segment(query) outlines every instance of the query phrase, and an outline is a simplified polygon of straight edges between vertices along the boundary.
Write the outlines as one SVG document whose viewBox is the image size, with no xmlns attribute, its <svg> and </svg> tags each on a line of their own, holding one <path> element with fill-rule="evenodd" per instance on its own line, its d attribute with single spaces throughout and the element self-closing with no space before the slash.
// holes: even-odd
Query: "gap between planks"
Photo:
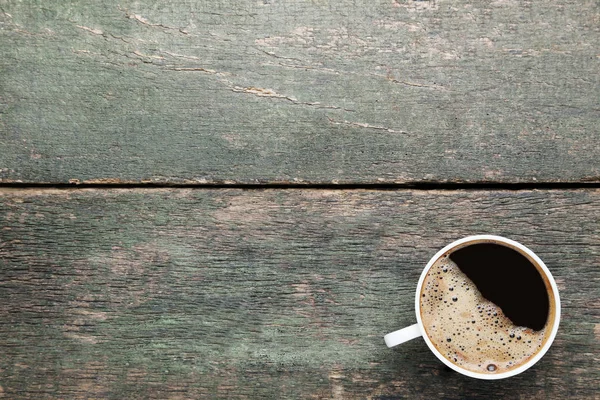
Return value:
<svg viewBox="0 0 600 400">
<path fill-rule="evenodd" d="M 279 189 L 284 190 L 289 189 L 338 190 L 363 190 L 386 191 L 413 190 L 444 190 L 448 191 L 471 190 L 500 190 L 504 191 L 553 190 L 600 189 L 600 181 L 594 182 L 517 182 L 509 183 L 487 182 L 424 182 L 402 183 L 268 183 L 144 183 L 83 183 L 79 184 L 65 183 L 0 183 L 0 191 L 5 189 L 12 190 L 22 189 L 55 190 L 100 189 L 197 189 L 233 189 L 256 190 Z"/>
</svg>

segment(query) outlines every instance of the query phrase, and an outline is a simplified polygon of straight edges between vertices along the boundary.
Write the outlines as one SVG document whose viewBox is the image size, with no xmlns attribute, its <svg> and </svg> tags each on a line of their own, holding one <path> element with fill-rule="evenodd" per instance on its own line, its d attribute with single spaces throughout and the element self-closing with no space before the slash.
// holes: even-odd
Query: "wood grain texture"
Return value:
<svg viewBox="0 0 600 400">
<path fill-rule="evenodd" d="M 597 399 L 600 376 L 600 274 L 600 190 L 547 191 L 359 191 L 271 190 L 266 191 L 145 189 L 125 190 L 4 190 L 0 192 L 0 396 L 7 398 L 118 398 L 139 399 L 228 398 L 368 398 L 379 399 L 420 398 L 553 399 L 564 398 Z M 394 350 L 386 349 L 382 337 L 386 332 L 414 323 L 413 296 L 421 270 L 435 251 L 456 238 L 479 233 L 497 233 L 520 241 L 537 253 L 554 273 L 562 298 L 563 321 L 554 345 L 538 364 L 519 376 L 503 381 L 483 382 L 464 377 L 444 367 L 418 338 Z"/>
<path fill-rule="evenodd" d="M 600 181 L 600 153 L 598 125 L 600 14 L 597 1 L 510 1 L 317 0 L 197 1 L 158 2 L 123 0 L 76 0 L 53 2 L 34 0 L 4 0 L 0 6 L 0 182 L 238 182 L 345 182 L 487 181 L 502 182 L 557 181 Z"/>
</svg>

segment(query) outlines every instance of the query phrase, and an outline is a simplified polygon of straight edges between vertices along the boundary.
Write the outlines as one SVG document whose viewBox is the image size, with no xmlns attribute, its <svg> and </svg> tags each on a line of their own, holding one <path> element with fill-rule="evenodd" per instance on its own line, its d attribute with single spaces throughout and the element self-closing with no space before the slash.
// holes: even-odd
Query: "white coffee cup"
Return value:
<svg viewBox="0 0 600 400">
<path fill-rule="evenodd" d="M 424 269 L 418 282 L 415 299 L 415 306 L 417 323 L 384 336 L 385 342 L 388 347 L 393 347 L 422 335 L 429 349 L 447 366 L 460 373 L 467 376 L 480 379 L 493 380 L 507 378 L 523 372 L 540 360 L 550 347 L 556 335 L 560 320 L 560 300 L 557 286 L 550 272 L 541 259 L 525 246 L 515 241 L 500 236 L 490 235 L 477 235 L 463 238 L 448 245 L 443 248 L 433 256 Z M 555 307 L 553 307 L 553 319 L 550 315 L 548 320 L 553 322 L 548 328 L 550 333 L 542 347 L 534 356 L 521 366 L 505 372 L 494 374 L 477 373 L 458 366 L 447 359 L 438 351 L 428 336 L 422 322 L 420 308 L 420 300 L 419 296 L 426 276 L 431 267 L 440 257 L 454 249 L 470 242 L 493 242 L 505 245 L 519 251 L 539 267 L 538 270 L 549 284 L 553 293 Z"/>
</svg>

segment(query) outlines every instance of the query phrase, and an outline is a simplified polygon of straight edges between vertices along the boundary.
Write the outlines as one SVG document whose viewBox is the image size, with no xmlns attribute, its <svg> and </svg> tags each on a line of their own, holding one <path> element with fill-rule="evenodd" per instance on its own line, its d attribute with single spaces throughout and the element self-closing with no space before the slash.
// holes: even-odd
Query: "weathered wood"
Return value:
<svg viewBox="0 0 600 400">
<path fill-rule="evenodd" d="M 519 182 L 540 181 L 598 181 L 600 176 L 598 55 L 600 39 L 597 1 L 529 1 L 296 0 L 151 2 L 124 0 L 50 2 L 34 0 L 4 0 L 0 6 L 0 181 L 5 182 L 264 182 L 362 182 L 473 181 Z"/>
<path fill-rule="evenodd" d="M 328 398 L 530 398 L 535 399 L 598 398 L 600 339 L 599 285 L 600 243 L 600 190 L 549 191 L 466 191 L 166 190 L 5 190 L 0 191 L 0 393 L 6 398 Z M 555 344 L 544 358 L 530 370 L 514 378 L 496 382 L 483 382 L 466 378 L 444 367 L 418 339 L 390 351 L 382 341 L 383 334 L 414 322 L 413 297 L 419 273 L 435 251 L 456 238 L 475 233 L 494 233 L 520 240 L 543 258 L 556 278 L 563 300 L 563 320 Z"/>
</svg>

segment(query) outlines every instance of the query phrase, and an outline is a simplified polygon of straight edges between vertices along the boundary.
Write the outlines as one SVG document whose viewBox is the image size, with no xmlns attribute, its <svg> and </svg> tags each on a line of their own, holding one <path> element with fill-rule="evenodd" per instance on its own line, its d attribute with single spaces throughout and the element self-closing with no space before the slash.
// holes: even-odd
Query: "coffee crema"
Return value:
<svg viewBox="0 0 600 400">
<path fill-rule="evenodd" d="M 420 295 L 420 314 L 428 337 L 440 353 L 450 362 L 467 370 L 478 373 L 495 374 L 509 371 L 522 365 L 532 358 L 542 347 L 547 337 L 547 323 L 540 330 L 534 330 L 529 327 L 517 325 L 507 317 L 499 306 L 485 298 L 476 286 L 451 258 L 451 252 L 437 260 L 432 266 L 425 277 Z M 510 287 L 503 290 L 510 291 Z"/>
</svg>

